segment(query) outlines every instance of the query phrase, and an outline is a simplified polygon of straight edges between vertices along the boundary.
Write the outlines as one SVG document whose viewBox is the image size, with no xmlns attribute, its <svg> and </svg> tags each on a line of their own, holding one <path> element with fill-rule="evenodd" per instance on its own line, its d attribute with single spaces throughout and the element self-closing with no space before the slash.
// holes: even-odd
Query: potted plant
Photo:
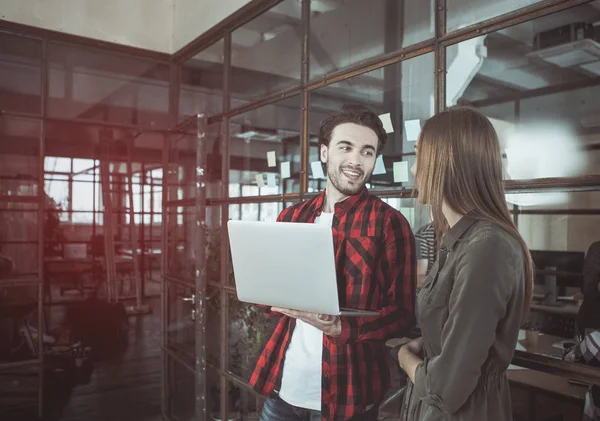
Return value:
<svg viewBox="0 0 600 421">
<path fill-rule="evenodd" d="M 265 339 L 264 332 L 268 325 L 269 318 L 264 314 L 264 310 L 258 306 L 243 303 L 232 297 L 229 301 L 228 312 L 230 317 L 228 349 L 229 358 L 228 363 L 230 371 L 245 379 L 249 378 L 255 360 L 260 352 Z M 207 232 L 206 272 L 208 284 L 220 281 L 221 253 L 221 229 L 216 229 Z M 241 417 L 250 418 L 259 413 L 261 408 L 254 400 L 247 401 L 247 393 L 242 393 L 240 389 L 230 383 L 228 392 L 229 410 L 229 419 L 234 420 Z M 218 290 L 209 288 L 209 296 L 207 302 L 207 338 L 220 338 L 220 316 L 222 309 L 218 296 Z M 220 421 L 220 380 L 217 375 L 208 385 L 212 417 L 216 421 Z M 207 359 L 211 364 L 219 366 L 222 356 L 220 352 L 220 344 L 209 344 Z M 234 282 L 233 267 L 230 260 L 227 282 L 231 286 Z"/>
</svg>

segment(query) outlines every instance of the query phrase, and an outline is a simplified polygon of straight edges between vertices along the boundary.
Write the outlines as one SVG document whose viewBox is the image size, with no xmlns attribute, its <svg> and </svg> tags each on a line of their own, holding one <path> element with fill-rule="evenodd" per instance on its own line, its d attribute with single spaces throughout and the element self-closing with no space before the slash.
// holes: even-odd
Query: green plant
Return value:
<svg viewBox="0 0 600 421">
<path fill-rule="evenodd" d="M 228 366 L 230 371 L 243 378 L 248 379 L 253 368 L 252 363 L 258 355 L 265 339 L 265 331 L 268 327 L 268 318 L 261 307 L 241 302 L 233 296 L 229 296 L 227 310 L 229 318 L 228 335 Z M 220 276 L 221 264 L 221 229 L 207 231 L 206 256 L 206 277 L 208 284 L 221 282 Z M 207 305 L 207 338 L 220 338 L 220 316 L 224 308 L 220 303 L 218 290 L 213 288 L 209 287 Z M 219 366 L 222 356 L 220 350 L 220 344 L 209 344 L 207 359 L 211 364 Z M 230 254 L 228 253 L 229 262 L 227 277 L 225 284 L 234 285 L 234 274 Z M 232 401 L 240 394 L 238 389 L 230 385 L 229 396 Z M 208 385 L 211 389 L 216 390 L 221 389 L 216 385 Z M 258 408 L 246 408 L 257 412 Z M 235 405 L 230 409 L 234 409 L 239 405 Z"/>
</svg>

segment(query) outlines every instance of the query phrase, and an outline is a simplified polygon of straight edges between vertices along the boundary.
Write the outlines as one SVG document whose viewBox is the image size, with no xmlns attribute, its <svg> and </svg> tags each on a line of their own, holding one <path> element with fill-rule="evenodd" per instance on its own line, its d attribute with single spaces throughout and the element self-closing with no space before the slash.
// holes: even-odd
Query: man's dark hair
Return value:
<svg viewBox="0 0 600 421">
<path fill-rule="evenodd" d="M 342 107 L 341 111 L 328 117 L 321 122 L 319 133 L 319 151 L 322 145 L 329 146 L 333 131 L 338 125 L 346 123 L 352 123 L 369 128 L 375 132 L 378 139 L 377 154 L 379 154 L 386 143 L 387 139 L 387 135 L 379 116 L 374 112 L 365 106 L 356 104 L 347 104 Z"/>
</svg>

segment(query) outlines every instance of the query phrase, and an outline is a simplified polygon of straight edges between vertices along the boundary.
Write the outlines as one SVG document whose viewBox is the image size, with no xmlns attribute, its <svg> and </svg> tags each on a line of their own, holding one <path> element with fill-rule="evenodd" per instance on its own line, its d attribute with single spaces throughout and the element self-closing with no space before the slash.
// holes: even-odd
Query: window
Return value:
<svg viewBox="0 0 600 421">
<path fill-rule="evenodd" d="M 592 38 L 573 40 L 563 28 L 579 24 L 582 36 L 592 30 L 592 23 L 600 20 L 600 2 L 596 1 L 458 43 L 447 48 L 446 105 L 467 104 L 478 108 L 490 118 L 498 133 L 505 156 L 505 175 L 507 179 L 530 179 L 583 176 L 600 173 L 600 121 L 597 117 L 600 110 L 600 57 L 591 52 L 600 45 Z M 548 38 L 550 33 L 563 34 L 560 40 Z M 514 3 L 506 1 L 492 4 Z M 525 203 L 521 197 L 518 203 Z"/>
<path fill-rule="evenodd" d="M 235 116 L 230 120 L 230 169 L 229 173 L 230 183 L 243 186 L 255 186 L 259 189 L 251 190 L 242 188 L 240 192 L 237 187 L 229 187 L 230 197 L 273 194 L 296 193 L 300 191 L 300 138 L 301 96 L 294 96 L 284 100 L 262 107 L 241 115 Z"/>
</svg>

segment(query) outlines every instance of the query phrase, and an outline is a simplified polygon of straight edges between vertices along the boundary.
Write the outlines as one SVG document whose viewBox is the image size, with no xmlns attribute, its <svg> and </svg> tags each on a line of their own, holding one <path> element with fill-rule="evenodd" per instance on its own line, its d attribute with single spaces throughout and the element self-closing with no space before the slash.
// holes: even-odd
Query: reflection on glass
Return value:
<svg viewBox="0 0 600 421">
<path fill-rule="evenodd" d="M 0 32 L 0 109 L 8 111 L 35 114 L 41 114 L 41 74 L 42 52 L 42 40 Z"/>
<path fill-rule="evenodd" d="M 95 188 L 96 192 L 96 203 L 94 203 L 94 183 L 86 182 L 72 182 L 73 195 L 72 210 L 77 211 L 93 211 L 95 206 L 95 210 L 100 211 L 102 208 L 98 202 L 99 194 L 101 191 L 101 186 L 99 182 L 97 183 Z"/>
<path fill-rule="evenodd" d="M 229 349 L 228 358 L 229 370 L 244 379 L 248 379 L 251 371 L 254 367 L 252 365 L 267 339 L 266 335 L 270 330 L 273 319 L 264 314 L 264 308 L 258 306 L 240 302 L 232 295 L 230 295 L 228 311 L 229 329 L 228 345 Z"/>
<path fill-rule="evenodd" d="M 300 153 L 301 99 L 299 95 L 230 118 L 230 152 L 229 193 L 230 197 L 248 196 L 274 194 L 297 193 L 300 189 Z M 255 189 L 247 189 L 251 185 Z"/>
<path fill-rule="evenodd" d="M 44 168 L 45 172 L 49 172 L 52 173 L 56 172 L 63 173 L 68 173 L 72 172 L 71 165 L 72 158 L 55 157 L 47 156 L 44 159 Z"/>
<path fill-rule="evenodd" d="M 71 222 L 74 224 L 92 224 L 93 222 L 94 216 L 93 212 L 81 212 L 73 211 L 71 214 Z M 125 222 L 128 223 L 128 220 Z"/>
<path fill-rule="evenodd" d="M 573 177 L 600 173 L 600 151 L 597 147 L 598 124 L 597 117 L 600 107 L 598 102 L 600 74 L 597 68 L 598 57 L 589 51 L 597 49 L 592 23 L 600 19 L 600 2 L 596 1 L 466 41 L 447 48 L 446 105 L 466 104 L 476 107 L 489 117 L 497 130 L 505 157 L 505 179 L 531 179 L 561 177 Z M 581 39 L 570 38 L 570 32 L 562 29 L 566 25 L 577 25 Z M 516 4 L 520 2 L 485 2 L 485 6 L 499 7 L 504 3 Z"/>
<path fill-rule="evenodd" d="M 433 12 L 433 1 L 429 0 L 399 2 L 384 0 L 352 0 L 339 2 L 312 2 L 309 40 L 310 68 L 310 79 L 322 76 L 326 73 L 344 68 L 364 60 L 405 47 L 430 38 L 434 37 Z"/>
<path fill-rule="evenodd" d="M 519 196 L 526 195 L 529 202 L 527 206 L 519 206 L 517 218 L 518 228 L 530 248 L 541 250 L 564 250 L 585 252 L 592 243 L 600 240 L 600 217 L 598 213 L 600 209 L 600 192 L 555 192 L 551 193 L 539 192 L 526 194 L 513 194 L 508 198 L 519 198 Z M 552 202 L 547 198 L 551 195 Z"/>
<path fill-rule="evenodd" d="M 169 390 L 166 406 L 167 413 L 170 418 L 176 420 L 191 420 L 195 419 L 196 385 L 196 380 L 195 373 L 171 357 L 167 355 L 166 375 L 167 383 L 167 390 Z"/>
<path fill-rule="evenodd" d="M 206 310 L 206 354 L 207 364 L 215 368 L 219 368 L 221 359 L 221 350 L 220 346 L 221 342 L 221 318 L 222 310 L 220 294 L 220 289 L 210 286 L 207 289 L 207 296 L 206 301 L 207 305 Z"/>
<path fill-rule="evenodd" d="M 181 207 L 168 207 L 166 210 L 166 223 L 168 224 L 167 237 L 167 274 L 175 277 L 193 282 L 195 278 L 196 261 L 195 260 L 195 241 L 196 213 L 195 206 Z"/>
<path fill-rule="evenodd" d="M 35 364 L 2 369 L 2 376 L 0 376 L 0 388 L 3 392 L 2 407 L 2 417 L 7 420 L 28 419 L 39 419 L 38 410 L 39 382 L 40 384 L 39 371 L 39 367 Z M 5 341 L 1 341 L 0 346 L 10 346 Z M 31 358 L 22 358 L 23 361 L 33 359 Z M 6 338 L 3 331 L 3 339 Z"/>
<path fill-rule="evenodd" d="M 2 287 L 2 279 L 0 275 L 0 338 L 0 362 L 9 362 L 35 360 L 39 358 L 35 353 L 37 346 L 38 316 L 38 286 Z M 20 367 L 19 372 L 25 384 L 21 385 L 15 381 L 11 386 L 12 390 L 28 383 L 27 376 Z M 3 395 L 3 418 L 5 415 L 4 410 L 12 400 Z M 0 382 L 5 385 L 6 377 L 10 376 L 10 372 L 3 370 Z M 4 388 L 4 393 L 11 389 Z"/>
<path fill-rule="evenodd" d="M 434 81 L 434 54 L 428 54 L 345 80 L 313 91 L 310 96 L 309 130 L 310 134 L 310 191 L 322 190 L 326 184 L 319 170 L 319 160 L 318 134 L 320 122 L 327 116 L 340 111 L 345 103 L 359 103 L 367 106 L 379 115 L 389 130 L 387 143 L 382 152 L 383 170 L 379 173 L 374 172 L 368 187 L 374 190 L 396 189 L 414 186 L 414 178 L 410 170 L 414 162 L 414 147 L 422 122 L 433 115 Z"/>
<path fill-rule="evenodd" d="M 167 282 L 167 314 L 168 318 L 167 323 L 167 345 L 169 348 L 183 356 L 181 353 L 187 354 L 186 356 L 192 364 L 195 353 L 195 336 L 196 332 L 195 325 L 195 321 L 193 312 L 194 308 L 194 301 L 189 299 L 193 296 L 195 290 L 194 286 L 186 287 L 171 282 Z"/>
<path fill-rule="evenodd" d="M 167 178 L 167 194 L 169 202 L 180 200 L 193 199 L 196 197 L 196 170 L 197 164 L 196 160 L 197 144 L 197 134 L 185 133 L 181 134 L 172 135 L 169 140 L 169 162 Z"/>
<path fill-rule="evenodd" d="M 220 40 L 188 60 L 181 66 L 180 77 L 179 122 L 187 118 L 202 113 L 209 115 L 214 115 L 222 112 L 223 96 L 222 98 L 223 80 L 224 41 Z"/>
<path fill-rule="evenodd" d="M 383 201 L 401 213 L 408 221 L 413 231 L 417 231 L 421 227 L 429 223 L 429 220 L 427 216 L 427 208 L 418 205 L 416 199 L 410 198 L 382 198 Z"/>
<path fill-rule="evenodd" d="M 69 206 L 69 185 L 68 178 L 65 174 L 64 178 L 56 175 L 46 175 L 44 188 L 46 196 L 46 207 L 59 208 L 63 210 L 67 210 Z"/>
<path fill-rule="evenodd" d="M 39 149 L 40 123 L 34 120 L 0 117 L 0 139 L 2 143 L 2 152 L 0 156 L 0 196 L 36 196 L 38 192 L 40 162 Z"/>
<path fill-rule="evenodd" d="M 203 139 L 204 143 L 201 145 L 202 151 L 206 156 L 205 180 L 206 194 L 207 199 L 222 197 L 221 191 L 222 185 L 222 172 L 223 160 L 221 148 L 223 143 L 221 133 L 222 123 L 218 122 L 207 127 L 205 131 L 205 135 Z"/>
<path fill-rule="evenodd" d="M 229 380 L 229 387 L 233 390 L 237 390 L 239 394 L 239 410 L 241 419 L 246 420 L 259 419 L 265 399 L 263 396 L 258 395 L 249 388 L 240 387 Z"/>
<path fill-rule="evenodd" d="M 206 210 L 206 280 L 207 284 L 220 284 L 221 282 L 220 272 L 221 264 L 221 243 L 223 236 L 223 232 L 221 224 L 221 208 L 218 206 L 208 206 Z"/>
<path fill-rule="evenodd" d="M 519 230 L 531 251 L 536 268 L 536 276 L 532 309 L 527 322 L 524 326 L 530 332 L 522 332 L 521 345 L 531 352 L 562 357 L 563 350 L 560 345 L 553 348 L 554 344 L 573 337 L 575 333 L 575 320 L 585 293 L 583 273 L 584 263 L 591 245 L 600 240 L 600 192 L 541 192 L 528 194 L 528 205 L 513 207 L 514 216 Z M 537 338 L 536 344 L 529 343 L 525 335 L 533 335 L 538 331 L 546 334 Z M 517 199 L 520 194 L 513 194 Z M 553 195 L 549 201 L 548 194 Z"/>
<path fill-rule="evenodd" d="M 190 282 L 195 282 L 196 262 L 196 233 L 199 229 L 196 222 L 197 214 L 195 206 L 167 207 L 166 221 L 168 225 L 167 244 L 167 274 Z M 206 251 L 207 283 L 218 283 L 220 278 L 220 271 L 221 219 L 219 207 L 209 206 L 206 210 L 206 224 L 205 228 L 206 240 Z"/>
<path fill-rule="evenodd" d="M 447 32 L 449 32 L 504 14 L 541 1 L 542 0 L 497 0 L 492 2 L 485 0 L 453 0 L 448 2 L 446 6 L 447 10 Z"/>
<path fill-rule="evenodd" d="M 221 408 L 220 402 L 221 400 L 221 378 L 219 370 L 208 364 L 206 373 L 207 391 L 207 409 L 212 420 L 222 420 L 220 412 Z M 231 419 L 231 412 L 229 412 L 230 417 Z M 228 390 L 234 390 L 232 388 Z"/>
<path fill-rule="evenodd" d="M 82 159 L 74 158 L 73 161 L 73 172 L 77 173 L 84 172 L 91 174 L 94 169 L 95 165 L 98 165 L 98 161 L 91 159 Z"/>
<path fill-rule="evenodd" d="M 274 222 L 277 218 L 279 214 L 283 209 L 283 206 L 281 202 L 277 202 L 273 203 L 255 203 L 233 204 L 229 205 L 229 213 L 230 219 L 235 220 L 253 221 Z"/>
<path fill-rule="evenodd" d="M 49 43 L 48 114 L 52 117 L 107 121 L 159 129 L 168 128 L 168 118 L 170 69 L 168 64 L 137 58 L 67 45 Z"/>
<path fill-rule="evenodd" d="M 298 86 L 300 82 L 302 31 L 302 23 L 301 2 L 294 0 L 286 0 L 232 32 L 231 51 L 232 75 L 231 80 L 232 108 L 239 106 L 245 102 L 261 98 L 268 94 L 289 87 Z"/>
<path fill-rule="evenodd" d="M 37 203 L 16 203 L 6 202 L 0 204 L 0 278 L 15 278 L 37 274 L 38 270 L 39 243 L 38 238 L 39 217 Z"/>
</svg>

